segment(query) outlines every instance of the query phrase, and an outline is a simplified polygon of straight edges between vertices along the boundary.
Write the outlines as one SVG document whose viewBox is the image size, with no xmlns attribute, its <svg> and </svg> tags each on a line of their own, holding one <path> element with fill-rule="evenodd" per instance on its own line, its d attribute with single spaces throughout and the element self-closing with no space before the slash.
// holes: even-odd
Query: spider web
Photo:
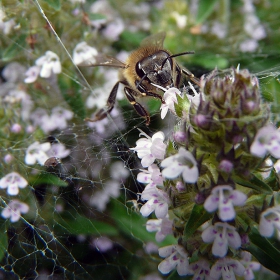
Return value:
<svg viewBox="0 0 280 280">
<path fill-rule="evenodd" d="M 27 132 L 33 121 L 23 118 L 20 105 L 5 102 L 2 94 L 2 108 L 1 154 L 3 161 L 1 172 L 2 177 L 13 171 L 18 172 L 28 180 L 28 186 L 21 190 L 17 198 L 29 205 L 29 212 L 22 215 L 18 222 L 12 224 L 9 219 L 1 219 L 1 259 L 0 279 L 165 279 L 163 275 L 157 272 L 157 266 L 160 261 L 156 248 L 176 243 L 176 238 L 169 236 L 159 245 L 155 240 L 155 233 L 148 233 L 145 227 L 146 219 L 139 214 L 139 208 L 143 202 L 138 198 L 144 187 L 135 180 L 141 166 L 139 159 L 130 149 L 138 139 L 139 129 L 150 135 L 159 130 L 164 131 L 166 138 L 172 137 L 174 126 L 181 122 L 171 114 L 161 121 L 158 100 L 141 100 L 151 114 L 151 126 L 145 127 L 145 120 L 137 115 L 133 108 L 125 99 L 120 87 L 115 108 L 109 117 L 97 123 L 84 122 L 84 118 L 92 116 L 97 107 L 88 104 L 105 102 L 114 83 L 118 80 L 117 70 L 106 68 L 76 68 L 72 59 L 72 52 L 77 42 L 86 41 L 104 53 L 114 54 L 122 60 L 133 50 L 146 35 L 164 30 L 167 34 L 166 47 L 176 53 L 186 51 L 186 45 L 195 49 L 196 55 L 177 59 L 197 76 L 210 71 L 217 66 L 221 69 L 231 67 L 247 68 L 258 77 L 265 101 L 276 100 L 272 107 L 274 120 L 279 121 L 277 98 L 279 69 L 279 39 L 277 6 L 268 1 L 255 2 L 255 11 L 267 32 L 264 39 L 258 41 L 259 45 L 253 52 L 240 51 L 239 45 L 248 34 L 244 33 L 243 22 L 237 23 L 235 17 L 243 3 L 233 4 L 231 18 L 227 23 L 228 36 L 214 35 L 216 23 L 219 19 L 217 8 L 205 7 L 212 13 L 210 17 L 200 12 L 203 1 L 172 1 L 172 7 L 170 1 L 95 1 L 82 4 L 71 0 L 67 5 L 61 1 L 36 1 L 17 2 L 18 6 L 13 10 L 10 3 L 3 6 L 9 18 L 15 18 L 20 10 L 26 17 L 20 24 L 28 29 L 13 37 L 3 32 L 1 36 L 4 46 L 11 45 L 1 54 L 4 59 L 1 64 L 3 70 L 10 62 L 20 62 L 23 74 L 46 50 L 58 53 L 63 64 L 62 74 L 45 80 L 39 77 L 37 82 L 27 87 L 19 86 L 28 91 L 34 105 L 29 113 L 34 113 L 39 108 L 50 114 L 56 106 L 72 111 L 74 115 L 62 129 L 46 130 L 37 126 L 33 131 Z M 26 164 L 25 158 L 27 147 L 35 141 L 42 143 L 63 144 L 70 154 L 58 161 L 52 157 L 53 161 L 43 166 Z M 185 39 L 179 36 L 186 33 L 178 16 L 190 12 L 191 8 L 197 11 L 205 22 L 198 31 L 193 30 Z M 107 23 L 111 21 L 116 28 L 123 23 L 122 31 L 117 38 L 110 38 Z M 100 9 L 97 13 L 89 12 L 89 7 L 98 2 L 107 2 L 111 10 L 107 11 Z M 13 197 L 7 194 L 6 190 L 1 190 L 1 200 L 3 209 Z M 13 123 L 21 123 L 22 130 L 16 133 L 10 130 Z M 206 46 L 196 41 L 197 31 L 203 39 Z M 7 82 L 3 76 L 1 88 L 7 87 Z M 89 22 L 98 22 L 98 26 L 90 26 Z M 38 110 L 33 120 L 41 116 Z M 3 159 L 10 154 L 13 160 Z M 44 27 L 42 38 L 39 32 Z M 59 5 L 66 9 L 63 13 Z"/>
</svg>

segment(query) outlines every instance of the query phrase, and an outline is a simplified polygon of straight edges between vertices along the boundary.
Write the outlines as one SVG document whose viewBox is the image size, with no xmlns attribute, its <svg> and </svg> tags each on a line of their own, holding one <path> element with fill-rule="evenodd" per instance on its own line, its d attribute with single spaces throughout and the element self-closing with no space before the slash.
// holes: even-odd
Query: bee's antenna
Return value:
<svg viewBox="0 0 280 280">
<path fill-rule="evenodd" d="M 136 86 L 137 90 L 138 88 L 146 77 L 151 73 L 155 72 L 157 71 L 152 70 L 154 71 L 150 71 L 143 76 L 139 82 L 137 82 Z"/>
<path fill-rule="evenodd" d="M 189 54 L 193 54 L 196 52 L 192 51 L 188 51 L 186 52 L 179 53 L 171 55 L 170 55 L 166 58 L 163 60 L 161 68 L 162 69 L 167 60 L 173 57 L 176 57 Z"/>
</svg>

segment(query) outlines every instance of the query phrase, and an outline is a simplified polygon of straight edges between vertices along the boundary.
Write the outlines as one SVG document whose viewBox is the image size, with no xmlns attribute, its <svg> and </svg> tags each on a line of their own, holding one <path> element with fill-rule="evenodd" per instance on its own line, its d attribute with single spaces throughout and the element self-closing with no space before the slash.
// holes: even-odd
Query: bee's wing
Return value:
<svg viewBox="0 0 280 280">
<path fill-rule="evenodd" d="M 115 58 L 114 57 L 103 54 L 99 54 L 95 56 L 94 56 L 83 62 L 78 64 L 77 66 L 86 67 L 105 66 L 115 67 L 120 68 L 126 68 L 126 64 Z"/>
<path fill-rule="evenodd" d="M 165 32 L 159 32 L 161 33 L 154 34 L 150 36 L 149 36 L 142 41 L 141 46 L 152 46 L 150 45 L 157 46 L 158 48 L 162 48 L 163 46 L 163 44 L 166 34 Z"/>
</svg>

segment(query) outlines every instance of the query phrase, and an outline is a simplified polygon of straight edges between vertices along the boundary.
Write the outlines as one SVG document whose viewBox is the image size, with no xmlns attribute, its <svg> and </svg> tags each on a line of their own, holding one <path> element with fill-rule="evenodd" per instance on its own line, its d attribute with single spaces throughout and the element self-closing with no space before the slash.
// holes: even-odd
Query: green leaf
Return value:
<svg viewBox="0 0 280 280">
<path fill-rule="evenodd" d="M 68 185 L 68 183 L 62 180 L 58 177 L 55 175 L 48 173 L 40 173 L 39 175 L 35 176 L 30 176 L 28 179 L 28 181 L 31 186 L 38 185 L 42 184 L 53 185 L 60 187 L 67 187 Z"/>
<path fill-rule="evenodd" d="M 238 184 L 242 186 L 248 187 L 257 191 L 263 194 L 272 194 L 273 192 L 273 191 L 270 186 L 263 181 L 261 180 L 253 174 L 252 173 L 252 178 L 251 176 L 250 181 L 248 180 L 243 179 L 235 175 L 234 177 L 233 175 L 233 180 Z"/>
<path fill-rule="evenodd" d="M 2 260 L 4 256 L 7 251 L 8 247 L 8 242 L 7 231 L 5 226 L 5 222 L 4 221 L 0 221 L 2 222 L 0 228 L 0 261 Z"/>
<path fill-rule="evenodd" d="M 216 5 L 218 1 L 219 0 L 210 0 L 212 1 L 206 0 L 200 0 L 198 6 L 197 18 L 196 19 L 196 24 L 202 24 L 210 15 L 213 12 Z"/>
<path fill-rule="evenodd" d="M 280 252 L 268 239 L 261 236 L 256 228 L 252 228 L 252 230 L 249 236 L 251 244 L 245 249 L 247 250 L 263 265 L 267 268 L 280 275 Z"/>
<path fill-rule="evenodd" d="M 147 35 L 146 33 L 142 32 L 133 32 L 126 30 L 124 30 L 120 35 L 120 39 L 119 41 L 114 43 L 114 47 L 115 46 L 119 49 L 125 50 L 129 50 L 138 48 L 142 41 Z"/>
<path fill-rule="evenodd" d="M 60 0 L 44 0 L 44 2 L 45 2 L 51 7 L 57 11 L 59 11 L 61 8 L 61 4 Z"/>
<path fill-rule="evenodd" d="M 79 118 L 84 119 L 86 116 L 86 111 L 83 99 L 81 94 L 80 85 L 74 80 L 76 79 L 69 79 L 60 75 L 59 74 L 58 82 L 63 96 L 65 100 L 71 108 L 73 110 L 74 114 L 78 116 Z"/>
<path fill-rule="evenodd" d="M 204 223 L 210 219 L 212 215 L 205 210 L 203 206 L 204 205 L 199 205 L 195 204 L 193 208 L 189 219 L 186 224 L 184 231 L 184 238 L 186 238 L 186 239 L 192 236 L 195 231 Z"/>
<path fill-rule="evenodd" d="M 222 56 L 214 54 L 206 53 L 204 53 L 203 56 L 196 56 L 193 58 L 193 62 L 194 62 L 199 65 L 200 65 L 205 68 L 211 70 L 217 67 L 219 69 L 224 69 L 228 67 L 229 67 L 229 63 L 228 59 Z"/>
<path fill-rule="evenodd" d="M 71 234 L 77 235 L 79 234 L 92 235 L 92 234 L 100 236 L 100 235 L 115 236 L 119 233 L 118 232 L 117 229 L 113 226 L 104 222 L 99 221 L 90 219 L 88 218 L 77 214 L 75 217 L 73 217 L 65 219 L 59 219 L 59 224 L 55 225 L 59 231 L 58 227 L 61 227 L 60 230 L 63 228 L 65 231 L 65 229 Z"/>
<path fill-rule="evenodd" d="M 178 116 L 178 117 L 182 117 L 183 115 L 187 115 L 189 111 L 190 106 L 190 102 L 186 94 L 184 94 L 182 98 L 178 96 L 177 95 L 177 100 L 178 104 L 174 103 L 175 111 Z"/>
<path fill-rule="evenodd" d="M 1 58 L 0 61 L 4 62 L 12 60 L 12 59 L 15 60 L 17 59 L 20 53 L 21 48 L 25 48 L 26 44 L 26 35 L 24 34 L 22 34 L 17 37 L 14 37 L 13 39 L 13 43 L 9 44 L 9 46 L 5 49 L 0 49 Z"/>
</svg>

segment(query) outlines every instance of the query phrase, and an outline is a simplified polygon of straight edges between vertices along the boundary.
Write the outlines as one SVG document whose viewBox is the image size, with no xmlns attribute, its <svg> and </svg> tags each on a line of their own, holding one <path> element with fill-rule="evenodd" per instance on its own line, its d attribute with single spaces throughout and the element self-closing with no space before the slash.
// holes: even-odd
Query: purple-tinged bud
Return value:
<svg viewBox="0 0 280 280">
<path fill-rule="evenodd" d="M 194 199 L 196 204 L 200 205 L 204 203 L 206 198 L 204 194 L 202 193 L 197 193 L 195 197 L 195 199 Z"/>
<path fill-rule="evenodd" d="M 232 162 L 226 159 L 225 159 L 221 161 L 218 168 L 219 168 L 219 170 L 229 174 L 230 173 L 232 172 L 234 166 Z"/>
<path fill-rule="evenodd" d="M 12 125 L 10 130 L 12 131 L 10 132 L 16 133 L 20 133 L 22 129 L 21 125 L 17 123 L 16 123 Z"/>
<path fill-rule="evenodd" d="M 203 129 L 209 129 L 211 123 L 209 117 L 201 114 L 199 114 L 194 116 L 193 121 L 195 124 L 197 126 Z"/>
<path fill-rule="evenodd" d="M 180 194 L 180 192 L 185 192 L 186 190 L 185 184 L 183 182 L 179 181 L 176 183 L 176 188 Z"/>
<path fill-rule="evenodd" d="M 241 234 L 240 233 L 241 241 L 242 246 L 245 246 L 250 244 L 250 241 L 248 235 L 245 233 Z"/>
<path fill-rule="evenodd" d="M 242 103 L 241 104 L 241 109 L 244 114 L 254 114 L 255 112 L 258 113 L 259 109 L 259 102 L 251 100 L 249 100 L 243 101 L 241 98 Z"/>
<path fill-rule="evenodd" d="M 11 154 L 6 154 L 4 157 L 4 162 L 7 164 L 11 163 L 14 158 Z"/>
<path fill-rule="evenodd" d="M 186 142 L 187 138 L 187 133 L 182 131 L 176 131 L 173 136 L 175 141 L 181 143 L 182 143 Z"/>
</svg>

